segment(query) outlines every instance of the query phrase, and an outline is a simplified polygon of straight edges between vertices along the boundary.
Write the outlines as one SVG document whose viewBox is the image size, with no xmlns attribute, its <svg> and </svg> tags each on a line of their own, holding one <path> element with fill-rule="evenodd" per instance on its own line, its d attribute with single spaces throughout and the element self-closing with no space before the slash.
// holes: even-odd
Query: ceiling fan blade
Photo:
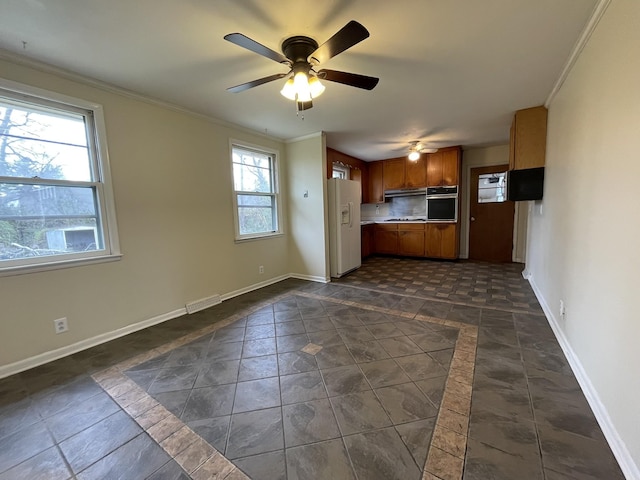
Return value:
<svg viewBox="0 0 640 480">
<path fill-rule="evenodd" d="M 285 77 L 288 74 L 282 73 L 280 74 L 276 74 L 266 77 L 255 80 L 242 84 L 232 87 L 226 89 L 233 93 L 238 93 L 257 86 Z"/>
<path fill-rule="evenodd" d="M 283 55 L 263 45 L 240 33 L 232 33 L 224 36 L 224 39 L 239 46 L 265 57 L 280 63 L 290 63 L 290 61 Z"/>
<path fill-rule="evenodd" d="M 351 86 L 368 90 L 372 90 L 379 82 L 378 78 L 340 71 L 330 70 L 323 69 L 323 70 L 318 71 L 318 78 L 325 80 L 340 83 Z"/>
<path fill-rule="evenodd" d="M 364 26 L 357 22 L 352 20 L 323 44 L 314 51 L 308 58 L 308 62 L 316 65 L 325 62 L 331 58 L 369 37 L 369 32 Z"/>
</svg>

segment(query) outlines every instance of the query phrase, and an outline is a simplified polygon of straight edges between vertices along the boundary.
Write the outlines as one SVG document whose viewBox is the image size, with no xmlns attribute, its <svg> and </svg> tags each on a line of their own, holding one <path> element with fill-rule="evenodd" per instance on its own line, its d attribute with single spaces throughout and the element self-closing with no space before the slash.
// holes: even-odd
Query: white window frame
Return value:
<svg viewBox="0 0 640 480">
<path fill-rule="evenodd" d="M 237 140 L 231 139 L 229 143 L 229 154 L 231 170 L 231 187 L 233 198 L 233 205 L 234 227 L 235 241 L 239 242 L 255 240 L 280 236 L 283 234 L 282 226 L 283 222 L 281 203 L 279 168 L 279 152 L 273 149 Z M 235 186 L 233 153 L 235 148 L 243 150 L 253 151 L 259 154 L 266 155 L 271 157 L 271 170 L 273 190 L 270 194 L 274 199 L 273 203 L 276 227 L 274 231 L 251 234 L 240 234 L 240 228 L 238 202 L 238 195 L 255 195 L 255 192 L 236 191 Z"/>
<path fill-rule="evenodd" d="M 77 113 L 77 109 L 88 112 L 87 116 L 90 134 L 88 139 L 94 178 L 89 182 L 78 182 L 62 180 L 42 180 L 43 184 L 54 184 L 64 186 L 91 186 L 95 188 L 98 207 L 99 223 L 102 227 L 103 249 L 84 252 L 78 252 L 56 255 L 28 257 L 28 258 L 0 261 L 0 276 L 21 274 L 117 260 L 122 257 L 119 243 L 107 144 L 106 128 L 104 118 L 103 107 L 99 104 L 0 78 L 0 96 L 28 102 L 47 108 L 52 107 Z M 18 177 L 0 177 L 0 179 L 14 181 Z M 30 179 L 30 183 L 38 183 L 38 180 Z"/>
<path fill-rule="evenodd" d="M 349 180 L 350 178 L 350 168 L 347 166 L 340 164 L 338 164 L 334 163 L 332 167 L 332 178 L 337 178 Z M 335 172 L 339 172 L 338 176 Z"/>
</svg>

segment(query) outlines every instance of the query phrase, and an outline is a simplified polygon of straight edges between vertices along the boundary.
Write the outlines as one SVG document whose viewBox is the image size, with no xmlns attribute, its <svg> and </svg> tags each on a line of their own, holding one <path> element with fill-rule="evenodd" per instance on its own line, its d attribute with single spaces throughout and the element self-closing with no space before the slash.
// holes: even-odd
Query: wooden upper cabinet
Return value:
<svg viewBox="0 0 640 480">
<path fill-rule="evenodd" d="M 421 188 L 427 186 L 427 157 L 423 153 L 417 161 L 406 161 L 405 170 L 405 187 L 410 188 Z"/>
<path fill-rule="evenodd" d="M 459 185 L 459 177 L 461 154 L 460 149 L 456 149 L 450 150 L 443 151 L 442 162 L 442 171 L 443 185 L 448 186 L 454 186 Z"/>
<path fill-rule="evenodd" d="M 510 169 L 527 169 L 545 166 L 547 122 L 547 109 L 543 106 L 540 106 L 517 111 L 514 117 L 511 129 L 510 144 Z"/>
<path fill-rule="evenodd" d="M 368 192 L 367 201 L 362 203 L 380 203 L 384 202 L 383 172 L 383 162 L 381 161 L 370 162 L 368 166 Z"/>
<path fill-rule="evenodd" d="M 383 161 L 383 180 L 384 190 L 405 188 L 405 170 L 406 158 L 404 157 L 386 160 Z"/>
<path fill-rule="evenodd" d="M 460 168 L 461 160 L 461 151 L 459 147 L 451 147 L 453 148 L 442 149 L 435 153 L 431 154 L 427 154 L 426 182 L 428 186 L 454 186 L 459 185 Z"/>
</svg>

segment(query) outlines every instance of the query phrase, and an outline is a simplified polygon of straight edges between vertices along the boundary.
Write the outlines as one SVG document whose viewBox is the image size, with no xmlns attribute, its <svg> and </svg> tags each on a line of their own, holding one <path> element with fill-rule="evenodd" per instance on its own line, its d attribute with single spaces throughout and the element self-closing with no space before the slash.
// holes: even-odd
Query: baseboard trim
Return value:
<svg viewBox="0 0 640 480">
<path fill-rule="evenodd" d="M 159 315 L 143 321 L 128 325 L 119 329 L 92 337 L 70 345 L 46 352 L 9 364 L 0 367 L 0 379 L 59 359 L 64 357 L 110 341 L 135 332 L 181 316 L 186 314 L 186 308 L 182 308 L 163 314 Z"/>
<path fill-rule="evenodd" d="M 537 285 L 533 276 L 528 272 L 525 277 L 529 282 L 560 345 L 581 388 L 601 428 L 606 439 L 626 478 L 630 480 L 640 480 L 640 470 L 634 461 L 625 443 L 618 433 L 605 406 L 602 402 L 588 375 L 561 328 L 556 317 L 553 313 Z"/>
<path fill-rule="evenodd" d="M 135 332 L 187 314 L 186 308 L 180 308 L 121 328 L 113 331 L 104 333 L 57 349 L 46 352 L 12 363 L 0 366 L 0 379 L 44 364 L 107 342 Z M 331 280 L 322 277 L 290 273 L 283 275 L 240 289 L 219 296 L 222 301 L 271 285 L 290 278 L 294 278 L 317 282 L 326 283 Z"/>
<path fill-rule="evenodd" d="M 321 283 L 330 283 L 331 281 L 330 277 L 313 276 L 309 275 L 291 273 L 288 278 L 293 278 L 303 280 Z"/>
<path fill-rule="evenodd" d="M 108 332 L 53 350 L 46 352 L 5 365 L 0 365 L 0 379 L 53 361 L 110 341 L 152 326 L 187 314 L 186 307 L 160 315 Z M 296 278 L 302 280 L 308 280 L 313 282 L 328 283 L 331 279 L 319 276 L 290 273 L 257 283 L 219 296 L 222 301 L 280 282 L 289 278 Z"/>
<path fill-rule="evenodd" d="M 220 295 L 223 302 L 224 301 L 249 292 L 254 291 L 259 289 L 279 282 L 287 279 L 291 276 L 287 274 L 278 276 L 240 289 Z"/>
</svg>

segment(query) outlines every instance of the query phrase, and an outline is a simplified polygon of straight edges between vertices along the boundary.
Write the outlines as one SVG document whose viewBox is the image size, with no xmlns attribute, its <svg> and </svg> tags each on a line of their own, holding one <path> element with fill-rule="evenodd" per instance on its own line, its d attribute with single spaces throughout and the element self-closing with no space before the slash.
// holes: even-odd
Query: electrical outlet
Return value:
<svg viewBox="0 0 640 480">
<path fill-rule="evenodd" d="M 259 266 L 259 274 L 264 274 L 264 266 L 260 265 L 262 266 Z"/>
<path fill-rule="evenodd" d="M 564 320 L 565 318 L 566 313 L 564 301 L 562 300 L 560 300 L 560 306 L 559 308 L 561 320 Z"/>
<path fill-rule="evenodd" d="M 68 318 L 64 317 L 63 318 L 57 319 L 53 321 L 54 323 L 54 330 L 56 334 L 58 334 L 63 333 L 68 331 L 68 326 L 67 319 Z"/>
</svg>

